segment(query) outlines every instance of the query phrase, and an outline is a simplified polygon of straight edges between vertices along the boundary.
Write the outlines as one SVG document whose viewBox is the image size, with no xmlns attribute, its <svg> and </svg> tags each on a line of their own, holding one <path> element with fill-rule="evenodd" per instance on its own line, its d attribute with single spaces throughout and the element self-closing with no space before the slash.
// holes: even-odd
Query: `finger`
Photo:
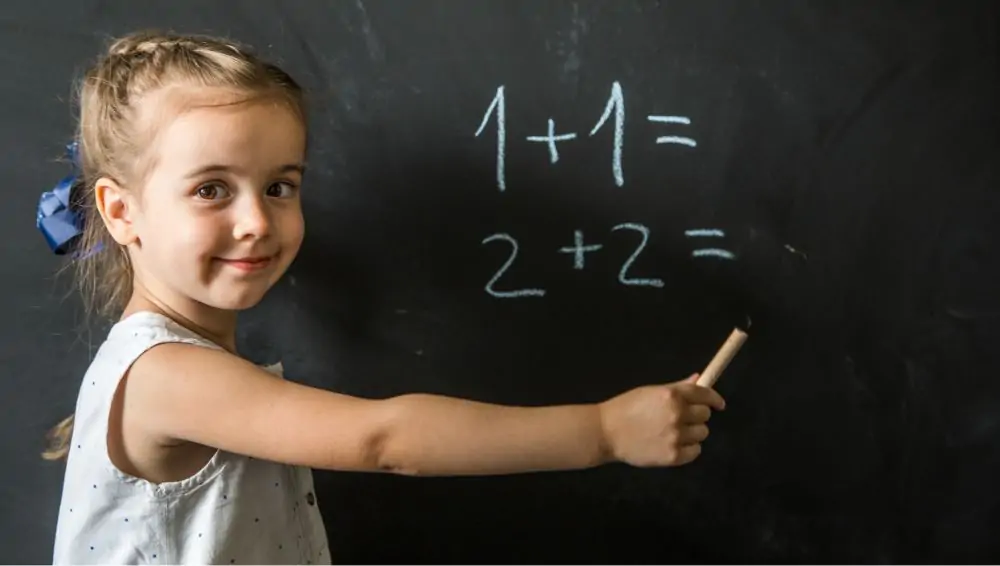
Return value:
<svg viewBox="0 0 1000 566">
<path fill-rule="evenodd" d="M 705 425 L 695 425 L 682 428 L 679 432 L 678 437 L 678 443 L 683 446 L 698 444 L 704 441 L 709 435 L 709 428 Z"/>
<path fill-rule="evenodd" d="M 718 410 L 725 410 L 725 402 L 721 395 L 713 389 L 700 386 L 691 386 L 679 388 L 685 399 L 690 403 L 701 404 L 708 405 Z"/>
<path fill-rule="evenodd" d="M 699 424 L 707 422 L 710 418 L 712 413 L 711 409 L 706 405 L 688 405 L 684 410 L 681 417 L 681 423 L 686 424 Z"/>
<path fill-rule="evenodd" d="M 695 460 L 701 453 L 702 449 L 700 444 L 693 444 L 681 447 L 678 451 L 678 455 L 675 461 L 675 465 L 679 466 L 687 464 Z"/>
</svg>

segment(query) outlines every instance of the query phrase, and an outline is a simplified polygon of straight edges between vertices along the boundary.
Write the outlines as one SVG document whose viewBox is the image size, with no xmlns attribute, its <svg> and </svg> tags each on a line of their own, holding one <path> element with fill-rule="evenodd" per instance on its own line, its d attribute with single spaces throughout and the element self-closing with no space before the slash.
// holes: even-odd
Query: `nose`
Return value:
<svg viewBox="0 0 1000 566">
<path fill-rule="evenodd" d="M 234 225 L 234 238 L 238 240 L 249 239 L 261 239 L 270 235 L 272 223 L 267 203 L 263 199 L 247 195 L 240 204 L 232 209 L 235 215 Z"/>
</svg>

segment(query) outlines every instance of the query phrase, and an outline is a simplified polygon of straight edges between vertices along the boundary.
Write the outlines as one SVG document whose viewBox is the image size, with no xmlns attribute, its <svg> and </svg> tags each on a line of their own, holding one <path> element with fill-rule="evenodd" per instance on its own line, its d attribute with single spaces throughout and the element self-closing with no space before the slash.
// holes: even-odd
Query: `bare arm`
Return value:
<svg viewBox="0 0 1000 566">
<path fill-rule="evenodd" d="M 410 394 L 379 401 L 348 396 L 283 380 L 248 362 L 225 352 L 185 344 L 167 343 L 152 348 L 135 362 L 126 382 L 126 423 L 137 423 L 150 437 L 188 441 L 265 459 L 318 468 L 351 471 L 381 471 L 417 475 L 466 475 L 583 468 L 622 458 L 621 450 L 609 444 L 608 431 L 625 441 L 622 446 L 656 442 L 665 425 L 637 429 L 633 421 L 650 403 L 647 393 L 640 404 L 610 401 L 600 405 L 570 405 L 543 407 L 502 406 L 434 395 Z M 670 437 L 671 444 L 704 439 L 700 431 L 691 438 Z M 658 405 L 662 396 L 656 396 L 655 410 L 662 412 L 669 404 Z M 708 421 L 698 411 L 697 422 Z"/>
<path fill-rule="evenodd" d="M 584 468 L 599 465 L 609 461 L 610 453 L 605 444 L 599 405 L 570 405 L 539 407 L 520 407 L 496 405 L 440 396 L 414 394 L 397 397 L 385 401 L 387 411 L 391 416 L 384 440 L 379 450 L 382 466 L 398 473 L 421 475 L 455 475 L 494 474 Z"/>
</svg>

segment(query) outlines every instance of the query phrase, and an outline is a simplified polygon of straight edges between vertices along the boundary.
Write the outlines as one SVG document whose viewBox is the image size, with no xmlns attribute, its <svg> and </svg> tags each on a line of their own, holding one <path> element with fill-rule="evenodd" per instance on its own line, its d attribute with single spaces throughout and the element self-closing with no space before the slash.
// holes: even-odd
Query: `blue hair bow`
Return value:
<svg viewBox="0 0 1000 566">
<path fill-rule="evenodd" d="M 38 203 L 36 225 L 42 233 L 53 252 L 58 255 L 66 254 L 83 231 L 83 217 L 73 202 L 75 189 L 79 182 L 78 146 L 75 141 L 66 146 L 66 156 L 71 160 L 74 170 L 73 174 L 64 177 L 52 190 L 43 192 Z"/>
</svg>

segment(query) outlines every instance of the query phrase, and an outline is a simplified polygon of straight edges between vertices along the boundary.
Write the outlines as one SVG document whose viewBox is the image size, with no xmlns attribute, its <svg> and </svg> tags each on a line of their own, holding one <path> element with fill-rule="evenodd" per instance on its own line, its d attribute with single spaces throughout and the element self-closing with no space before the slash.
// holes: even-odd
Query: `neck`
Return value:
<svg viewBox="0 0 1000 566">
<path fill-rule="evenodd" d="M 212 308 L 200 303 L 188 300 L 187 301 L 167 302 L 158 297 L 138 282 L 135 283 L 132 296 L 122 315 L 123 318 L 136 312 L 145 311 L 156 312 L 168 317 L 185 328 L 217 344 L 236 355 L 235 337 L 237 320 L 237 312 Z"/>
</svg>

